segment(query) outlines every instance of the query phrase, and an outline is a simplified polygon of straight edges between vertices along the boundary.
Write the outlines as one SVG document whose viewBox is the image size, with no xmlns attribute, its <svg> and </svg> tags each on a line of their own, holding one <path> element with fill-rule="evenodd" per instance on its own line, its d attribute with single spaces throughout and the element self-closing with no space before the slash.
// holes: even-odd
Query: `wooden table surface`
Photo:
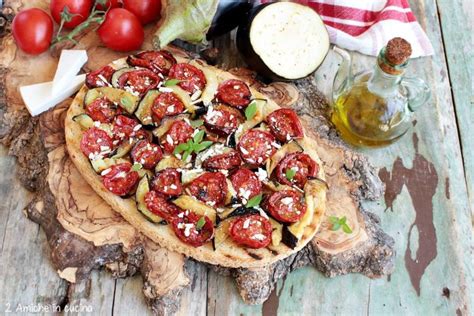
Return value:
<svg viewBox="0 0 474 316">
<path fill-rule="evenodd" d="M 474 204 L 474 117 L 472 32 L 474 16 L 472 0 L 411 0 L 412 8 L 433 44 L 435 56 L 413 60 L 409 73 L 427 80 L 432 90 L 432 98 L 416 115 L 416 123 L 411 131 L 399 142 L 387 148 L 365 152 L 375 166 L 380 167 L 380 176 L 386 184 L 385 200 L 368 203 L 368 207 L 381 217 L 383 229 L 396 240 L 397 254 L 395 272 L 387 278 L 374 280 L 356 274 L 328 279 L 313 268 L 300 269 L 280 281 L 269 302 L 263 305 L 247 306 L 241 301 L 232 279 L 220 276 L 199 264 L 189 263 L 194 276 L 191 287 L 183 294 L 180 315 L 315 315 L 324 314 L 359 315 L 426 314 L 472 315 L 473 259 L 472 255 L 473 245 L 472 212 Z M 91 282 L 80 288 L 67 286 L 67 282 L 59 278 L 50 264 L 45 236 L 38 226 L 24 217 L 22 211 L 31 198 L 30 194 L 21 187 L 15 175 L 15 160 L 8 156 L 7 148 L 0 148 L 0 215 L 2 219 L 0 223 L 0 314 L 21 306 L 47 304 L 54 297 L 64 297 L 68 294 L 69 304 L 79 306 L 85 314 L 92 307 L 93 314 L 138 315 L 149 314 L 141 290 L 142 282 L 140 276 L 114 280 L 104 272 L 93 272 Z M 354 53 L 355 71 L 371 67 L 375 59 Z M 327 82 L 328 73 L 321 70 L 316 73 L 317 82 Z"/>
</svg>

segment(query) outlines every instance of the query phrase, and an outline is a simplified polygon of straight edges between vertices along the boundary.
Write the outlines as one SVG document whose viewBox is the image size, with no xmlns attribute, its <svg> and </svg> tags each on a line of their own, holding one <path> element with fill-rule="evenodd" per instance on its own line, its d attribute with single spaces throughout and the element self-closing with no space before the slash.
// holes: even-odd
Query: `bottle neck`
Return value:
<svg viewBox="0 0 474 316">
<path fill-rule="evenodd" d="M 369 90 L 373 93 L 383 96 L 389 95 L 393 93 L 397 90 L 407 65 L 408 61 L 401 65 L 393 65 L 388 62 L 385 57 L 385 48 L 381 50 L 379 55 L 373 72 L 369 80 L 368 85 Z"/>
</svg>

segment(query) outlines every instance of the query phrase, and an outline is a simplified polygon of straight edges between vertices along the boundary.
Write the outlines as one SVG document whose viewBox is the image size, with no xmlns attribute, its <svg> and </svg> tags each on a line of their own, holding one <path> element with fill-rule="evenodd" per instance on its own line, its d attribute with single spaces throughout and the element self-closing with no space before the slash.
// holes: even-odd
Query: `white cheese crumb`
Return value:
<svg viewBox="0 0 474 316">
<path fill-rule="evenodd" d="M 264 181 L 268 178 L 268 174 L 267 171 L 261 168 L 258 168 L 257 172 L 256 173 L 257 176 L 260 181 Z"/>
</svg>

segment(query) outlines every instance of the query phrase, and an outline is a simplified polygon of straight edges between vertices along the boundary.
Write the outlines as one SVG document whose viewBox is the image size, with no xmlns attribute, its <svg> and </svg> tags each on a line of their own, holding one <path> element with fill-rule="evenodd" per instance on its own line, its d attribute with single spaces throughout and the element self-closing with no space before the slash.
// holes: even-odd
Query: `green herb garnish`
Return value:
<svg viewBox="0 0 474 316">
<path fill-rule="evenodd" d="M 173 153 L 176 155 L 182 153 L 182 161 L 186 161 L 189 156 L 193 153 L 198 153 L 202 151 L 212 145 L 213 141 L 202 141 L 204 137 L 205 133 L 202 129 L 191 139 L 189 140 L 185 143 L 180 144 L 175 148 Z"/>
<path fill-rule="evenodd" d="M 204 216 L 202 216 L 198 221 L 196 224 L 196 228 L 197 230 L 201 230 L 205 224 L 206 222 Z"/>
<path fill-rule="evenodd" d="M 296 170 L 289 168 L 291 169 L 287 169 L 285 173 L 286 178 L 290 181 L 292 181 L 294 177 L 296 174 Z"/>
<path fill-rule="evenodd" d="M 257 206 L 259 206 L 260 203 L 262 199 L 262 194 L 258 194 L 260 195 L 257 195 L 252 198 L 247 202 L 246 207 L 249 208 Z"/>
<path fill-rule="evenodd" d="M 169 79 L 164 82 L 163 86 L 167 87 L 176 85 L 181 82 L 181 80 L 175 79 Z"/>
<path fill-rule="evenodd" d="M 352 229 L 350 228 L 346 222 L 347 219 L 346 216 L 339 218 L 335 216 L 330 216 L 329 219 L 332 225 L 331 230 L 333 231 L 335 231 L 339 230 L 342 226 L 342 230 L 347 234 L 348 234 L 352 233 Z"/>
<path fill-rule="evenodd" d="M 196 128 L 202 126 L 204 122 L 202 119 L 200 119 L 196 120 L 190 121 L 190 125 L 194 128 Z"/>
<path fill-rule="evenodd" d="M 142 169 L 143 168 L 142 164 L 138 163 L 134 163 L 131 169 L 133 171 L 138 171 Z"/>
<path fill-rule="evenodd" d="M 249 120 L 253 119 L 257 111 L 257 102 L 254 100 L 253 99 L 247 107 L 246 106 L 245 113 L 246 119 Z"/>
</svg>

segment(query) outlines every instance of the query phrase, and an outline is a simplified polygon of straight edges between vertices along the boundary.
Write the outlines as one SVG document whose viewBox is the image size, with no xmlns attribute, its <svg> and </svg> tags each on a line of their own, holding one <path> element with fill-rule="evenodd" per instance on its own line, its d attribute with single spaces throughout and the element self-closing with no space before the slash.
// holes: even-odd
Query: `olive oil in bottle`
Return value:
<svg viewBox="0 0 474 316">
<path fill-rule="evenodd" d="M 429 90 L 425 83 L 419 79 L 409 78 L 403 78 L 403 74 L 408 63 L 408 59 L 411 54 L 411 45 L 400 37 L 390 40 L 385 48 L 381 50 L 374 70 L 360 73 L 353 77 L 350 72 L 350 56 L 344 51 L 337 49 L 335 50 L 343 56 L 344 61 L 335 79 L 331 119 L 343 139 L 354 146 L 367 147 L 379 147 L 391 144 L 404 135 L 410 127 L 414 109 L 426 102 L 429 97 Z"/>
</svg>

